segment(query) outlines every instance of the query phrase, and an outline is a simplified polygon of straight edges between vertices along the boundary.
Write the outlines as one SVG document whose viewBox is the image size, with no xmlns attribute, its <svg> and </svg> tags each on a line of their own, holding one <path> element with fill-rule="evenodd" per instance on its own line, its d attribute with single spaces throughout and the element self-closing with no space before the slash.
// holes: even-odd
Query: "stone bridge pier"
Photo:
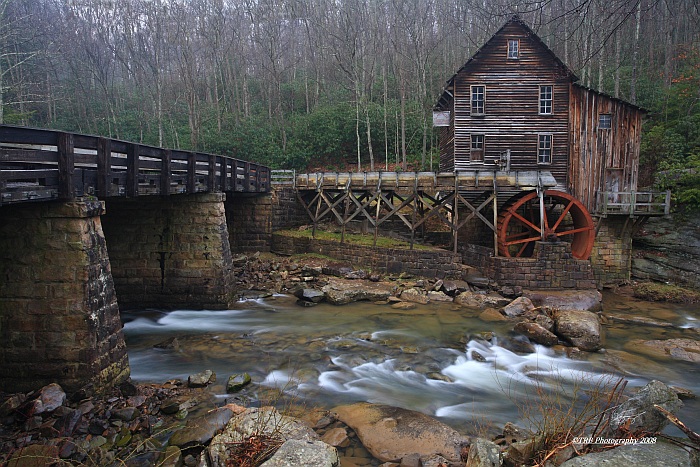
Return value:
<svg viewBox="0 0 700 467">
<path fill-rule="evenodd" d="M 160 197 L 134 198 L 117 198 L 106 201 L 107 213 L 102 217 L 103 227 L 107 241 L 113 276 L 120 307 L 124 309 L 152 307 L 157 308 L 226 309 L 234 299 L 232 295 L 232 259 L 224 203 L 226 195 L 221 193 L 211 193 Z"/>
<path fill-rule="evenodd" d="M 129 366 L 119 309 L 155 307 L 159 308 L 226 309 L 235 299 L 232 293 L 232 261 L 224 202 L 227 195 L 214 193 L 157 197 L 39 203 L 0 207 L 0 388 L 5 391 L 28 391 L 52 382 L 60 383 L 67 392 L 74 392 L 90 384 L 97 393 L 129 377 Z M 241 208 L 233 203 L 229 209 L 235 212 Z"/>
<path fill-rule="evenodd" d="M 28 391 L 56 381 L 70 393 L 90 384 L 98 391 L 129 377 L 129 367 L 107 249 L 100 218 L 104 211 L 104 204 L 99 201 L 76 201 L 72 202 L 53 202 L 0 208 L 0 388 L 5 391 Z"/>
</svg>

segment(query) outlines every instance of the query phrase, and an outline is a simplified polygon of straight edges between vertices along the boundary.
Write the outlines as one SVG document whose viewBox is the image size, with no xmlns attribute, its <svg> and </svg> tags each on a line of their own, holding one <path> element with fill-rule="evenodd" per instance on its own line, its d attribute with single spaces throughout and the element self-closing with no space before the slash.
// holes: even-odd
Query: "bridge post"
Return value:
<svg viewBox="0 0 700 467">
<path fill-rule="evenodd" d="M 99 218 L 105 209 L 100 201 L 71 201 L 18 206 L 0 207 L 0 387 L 6 391 L 27 391 L 52 382 L 60 383 L 67 392 L 73 392 L 88 384 L 98 392 L 129 377 L 129 367 L 107 249 Z"/>
<path fill-rule="evenodd" d="M 232 301 L 231 277 L 233 267 L 224 207 L 225 195 L 221 193 L 197 194 L 154 197 L 143 196 L 136 199 L 114 198 L 107 200 L 107 214 L 101 219 L 109 248 L 113 276 L 121 309 L 153 307 L 158 308 L 226 309 Z"/>
</svg>

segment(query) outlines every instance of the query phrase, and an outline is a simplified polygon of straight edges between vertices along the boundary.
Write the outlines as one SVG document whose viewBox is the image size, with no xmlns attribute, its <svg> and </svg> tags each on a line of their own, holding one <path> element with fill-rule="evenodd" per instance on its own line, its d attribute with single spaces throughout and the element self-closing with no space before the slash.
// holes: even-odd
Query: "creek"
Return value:
<svg viewBox="0 0 700 467">
<path fill-rule="evenodd" d="M 606 326 L 605 352 L 568 354 L 563 346 L 549 348 L 531 344 L 511 331 L 512 322 L 484 322 L 477 317 L 483 311 L 450 304 L 419 305 L 413 310 L 398 310 L 386 305 L 359 302 L 339 307 L 323 303 L 307 309 L 296 305 L 294 297 L 282 295 L 238 302 L 233 309 L 222 311 L 174 311 L 144 310 L 122 313 L 133 381 L 158 383 L 210 369 L 217 373 L 218 381 L 209 388 L 221 402 L 266 403 L 277 388 L 296 403 L 325 408 L 358 401 L 382 403 L 415 410 L 431 415 L 467 434 L 496 431 L 509 421 L 528 427 L 527 418 L 538 411 L 538 393 L 547 393 L 546 399 L 567 407 L 575 393 L 584 399 L 594 388 L 609 389 L 621 375 L 628 381 L 628 389 L 642 386 L 654 378 L 700 395 L 700 374 L 697 363 L 656 359 L 636 353 L 627 343 L 631 339 L 697 338 L 700 325 L 697 306 L 648 303 L 605 292 L 603 313 L 610 315 L 638 316 L 670 323 L 672 327 L 659 327 L 610 321 Z M 695 431 L 700 431 L 700 401 L 687 399 L 679 417 Z M 226 394 L 225 385 L 229 374 L 250 373 L 254 382 L 237 395 Z"/>
</svg>

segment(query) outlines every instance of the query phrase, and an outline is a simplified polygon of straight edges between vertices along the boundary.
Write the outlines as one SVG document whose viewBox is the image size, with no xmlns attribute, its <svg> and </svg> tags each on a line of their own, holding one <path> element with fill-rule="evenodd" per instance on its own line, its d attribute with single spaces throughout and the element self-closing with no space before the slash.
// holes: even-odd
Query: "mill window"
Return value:
<svg viewBox="0 0 700 467">
<path fill-rule="evenodd" d="M 552 114 L 553 94 L 553 87 L 550 85 L 541 85 L 539 92 L 539 114 L 547 115 Z"/>
<path fill-rule="evenodd" d="M 471 134 L 471 145 L 470 160 L 473 162 L 483 162 L 484 158 L 484 135 Z"/>
<path fill-rule="evenodd" d="M 552 156 L 552 134 L 538 134 L 538 164 L 550 164 Z"/>
<path fill-rule="evenodd" d="M 518 59 L 519 57 L 519 40 L 515 39 L 516 40 L 508 40 L 508 53 L 507 55 L 508 59 Z"/>
<path fill-rule="evenodd" d="M 599 129 L 611 129 L 612 125 L 612 123 L 611 114 L 600 114 L 599 117 Z"/>
<path fill-rule="evenodd" d="M 484 115 L 485 105 L 485 86 L 471 86 L 471 115 Z"/>
</svg>

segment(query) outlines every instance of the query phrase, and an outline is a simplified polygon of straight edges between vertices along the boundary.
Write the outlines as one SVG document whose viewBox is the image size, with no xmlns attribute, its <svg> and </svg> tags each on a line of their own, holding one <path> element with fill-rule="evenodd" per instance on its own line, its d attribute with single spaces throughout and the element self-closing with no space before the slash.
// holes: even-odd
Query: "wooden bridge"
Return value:
<svg viewBox="0 0 700 467">
<path fill-rule="evenodd" d="M 270 191 L 270 169 L 266 166 L 229 157 L 190 151 L 174 150 L 100 137 L 49 130 L 0 125 L 0 205 L 6 204 L 57 199 L 68 200 L 91 194 L 101 199 L 112 197 L 128 197 L 216 192 L 263 193 Z"/>
</svg>

